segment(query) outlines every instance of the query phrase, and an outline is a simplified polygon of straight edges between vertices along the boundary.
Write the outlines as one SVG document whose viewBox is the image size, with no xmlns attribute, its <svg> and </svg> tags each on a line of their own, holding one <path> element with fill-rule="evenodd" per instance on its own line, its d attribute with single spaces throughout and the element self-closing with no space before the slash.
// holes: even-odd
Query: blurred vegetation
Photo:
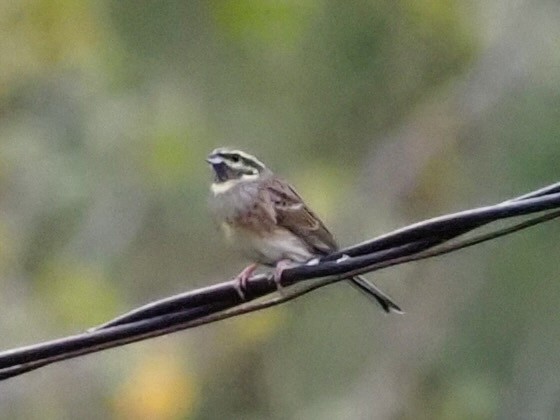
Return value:
<svg viewBox="0 0 560 420">
<path fill-rule="evenodd" d="M 233 276 L 244 263 L 224 247 L 205 210 L 210 175 L 203 158 L 214 147 L 230 144 L 254 153 L 275 170 L 289 178 L 345 244 L 353 243 L 425 217 L 494 202 L 558 180 L 560 100 L 559 6 L 552 1 L 361 0 L 356 2 L 309 0 L 119 0 L 30 0 L 0 4 L 0 345 L 9 348 L 78 332 L 145 302 Z M 348 287 L 334 286 L 285 307 L 47 367 L 0 385 L 0 418 L 244 419 L 283 418 L 443 419 L 554 418 L 560 409 L 560 330 L 555 316 L 560 294 L 555 258 L 559 251 L 558 228 L 554 223 L 466 252 L 377 274 L 377 279 L 408 312 L 403 317 L 385 317 Z"/>
</svg>

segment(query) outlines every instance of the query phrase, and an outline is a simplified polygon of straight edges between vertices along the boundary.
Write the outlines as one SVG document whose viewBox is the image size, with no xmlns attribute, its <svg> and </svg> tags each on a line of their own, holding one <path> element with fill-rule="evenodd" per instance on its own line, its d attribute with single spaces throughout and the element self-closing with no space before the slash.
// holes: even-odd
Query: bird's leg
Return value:
<svg viewBox="0 0 560 420">
<path fill-rule="evenodd" d="M 255 263 L 248 266 L 241 271 L 235 278 L 234 288 L 235 288 L 242 300 L 246 300 L 245 292 L 247 289 L 247 284 L 248 280 L 259 265 Z"/>
<path fill-rule="evenodd" d="M 294 266 L 293 261 L 288 259 L 282 259 L 276 263 L 276 265 L 273 278 L 278 290 L 280 294 L 284 294 L 283 293 L 284 288 L 281 282 L 282 272 L 287 268 Z"/>
</svg>

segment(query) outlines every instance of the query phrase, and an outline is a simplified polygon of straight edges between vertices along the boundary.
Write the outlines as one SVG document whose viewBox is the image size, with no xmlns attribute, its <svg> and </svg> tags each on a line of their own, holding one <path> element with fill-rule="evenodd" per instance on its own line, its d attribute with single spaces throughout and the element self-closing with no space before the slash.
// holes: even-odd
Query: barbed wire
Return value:
<svg viewBox="0 0 560 420">
<path fill-rule="evenodd" d="M 355 275 L 375 271 L 392 266 L 445 254 L 506 235 L 555 218 L 560 217 L 560 183 L 557 183 L 495 205 L 477 208 L 434 218 L 411 225 L 362 243 L 343 249 L 313 262 L 286 269 L 282 272 L 281 282 L 284 287 L 279 294 L 272 274 L 258 274 L 250 278 L 243 297 L 238 292 L 238 282 L 232 280 L 205 287 L 152 302 L 80 334 L 0 352 L 0 381 L 40 368 L 52 363 L 151 338 L 260 310 L 292 300 L 319 288 Z M 530 215 L 537 213 L 544 213 L 516 224 L 459 240 L 462 235 L 503 219 Z"/>
</svg>

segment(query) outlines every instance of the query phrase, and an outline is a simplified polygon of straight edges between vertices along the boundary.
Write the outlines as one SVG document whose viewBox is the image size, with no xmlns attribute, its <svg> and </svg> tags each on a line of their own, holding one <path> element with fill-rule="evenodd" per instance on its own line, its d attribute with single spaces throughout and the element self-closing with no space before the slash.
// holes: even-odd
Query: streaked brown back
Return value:
<svg viewBox="0 0 560 420">
<path fill-rule="evenodd" d="M 305 241 L 313 252 L 319 255 L 327 254 L 339 248 L 333 236 L 325 226 L 318 216 L 305 204 L 303 200 L 290 184 L 283 180 L 277 177 L 272 177 L 262 184 L 269 192 L 272 205 L 276 214 L 277 225 L 291 231 Z"/>
</svg>

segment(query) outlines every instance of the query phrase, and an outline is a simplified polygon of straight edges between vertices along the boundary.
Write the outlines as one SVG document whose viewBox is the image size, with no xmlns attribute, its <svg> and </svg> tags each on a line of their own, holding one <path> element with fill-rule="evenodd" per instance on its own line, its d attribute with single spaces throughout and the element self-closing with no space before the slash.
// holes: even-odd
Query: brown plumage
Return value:
<svg viewBox="0 0 560 420">
<path fill-rule="evenodd" d="M 224 232 L 229 243 L 252 261 L 273 267 L 281 261 L 303 263 L 315 257 L 326 255 L 339 249 L 335 239 L 317 215 L 312 211 L 289 183 L 276 176 L 254 157 L 243 152 L 225 149 L 217 149 L 208 158 L 215 172 L 216 177 L 210 200 L 210 206 L 216 220 Z M 386 295 L 373 284 L 361 277 L 357 276 L 350 280 L 355 287 L 375 299 L 386 312 L 402 312 L 400 308 Z M 252 271 L 253 265 L 242 272 L 245 281 Z"/>
<path fill-rule="evenodd" d="M 295 190 L 285 181 L 275 177 L 271 177 L 270 179 L 264 182 L 263 188 L 266 188 L 271 197 L 272 204 L 276 214 L 277 225 L 282 227 L 290 231 L 303 240 L 309 248 L 312 253 L 319 255 L 325 255 L 338 249 L 338 247 L 333 236 L 328 230 L 324 224 L 314 212 L 306 206 L 303 200 Z"/>
</svg>

